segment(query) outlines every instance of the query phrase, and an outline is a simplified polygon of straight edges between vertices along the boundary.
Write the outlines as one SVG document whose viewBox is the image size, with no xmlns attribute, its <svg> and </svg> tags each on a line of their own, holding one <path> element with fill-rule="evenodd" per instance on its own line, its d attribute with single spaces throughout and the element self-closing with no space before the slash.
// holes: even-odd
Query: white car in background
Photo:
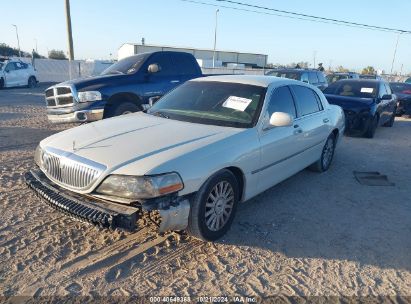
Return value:
<svg viewBox="0 0 411 304">
<path fill-rule="evenodd" d="M 37 73 L 31 64 L 25 63 L 19 60 L 11 59 L 8 60 L 0 61 L 0 89 L 10 87 L 27 86 L 31 88 L 35 87 L 37 84 Z"/>
<path fill-rule="evenodd" d="M 103 226 L 133 229 L 140 211 L 159 214 L 161 218 L 160 231 L 185 229 L 194 237 L 205 240 L 216 240 L 228 230 L 233 220 L 238 203 L 246 201 L 309 166 L 320 173 L 329 169 L 336 145 L 345 130 L 344 115 L 341 107 L 329 104 L 320 90 L 313 86 L 297 81 L 269 76 L 231 76 L 204 77 L 189 81 L 164 96 L 146 113 L 140 112 L 112 118 L 80 126 L 51 136 L 40 142 L 35 154 L 35 161 L 39 168 L 25 173 L 26 183 L 52 206 L 64 212 Z"/>
</svg>

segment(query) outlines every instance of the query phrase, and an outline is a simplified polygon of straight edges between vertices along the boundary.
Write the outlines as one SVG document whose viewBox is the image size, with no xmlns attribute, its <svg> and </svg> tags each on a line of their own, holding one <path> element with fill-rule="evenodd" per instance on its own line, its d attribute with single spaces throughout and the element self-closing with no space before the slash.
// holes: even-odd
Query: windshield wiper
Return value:
<svg viewBox="0 0 411 304">
<path fill-rule="evenodd" d="M 116 70 L 112 70 L 114 71 L 110 71 L 104 75 L 117 74 L 125 74 L 123 72 Z"/>
<path fill-rule="evenodd" d="M 158 111 L 159 112 L 156 112 L 152 113 L 152 115 L 164 118 L 169 119 L 170 117 L 163 113 Z"/>
</svg>

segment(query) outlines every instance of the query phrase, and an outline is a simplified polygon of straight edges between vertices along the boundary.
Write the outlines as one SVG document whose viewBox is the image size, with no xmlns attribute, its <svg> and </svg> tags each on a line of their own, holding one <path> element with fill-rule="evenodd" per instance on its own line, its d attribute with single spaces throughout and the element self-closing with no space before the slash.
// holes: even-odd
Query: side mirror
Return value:
<svg viewBox="0 0 411 304">
<path fill-rule="evenodd" d="M 159 100 L 161 96 L 152 96 L 154 97 L 150 97 L 149 100 L 149 106 L 151 107 Z"/>
<path fill-rule="evenodd" d="M 382 96 L 381 100 L 391 100 L 392 99 L 392 95 L 388 94 L 386 94 Z"/>
<path fill-rule="evenodd" d="M 148 73 L 156 73 L 160 71 L 160 66 L 159 68 L 158 64 L 150 64 L 148 67 Z"/>
<path fill-rule="evenodd" d="M 283 112 L 274 112 L 271 116 L 269 122 L 270 125 L 274 127 L 282 127 L 291 126 L 293 123 L 293 118 L 290 114 Z"/>
<path fill-rule="evenodd" d="M 305 79 L 303 80 L 302 81 L 302 82 L 307 83 L 309 83 L 309 81 Z"/>
</svg>

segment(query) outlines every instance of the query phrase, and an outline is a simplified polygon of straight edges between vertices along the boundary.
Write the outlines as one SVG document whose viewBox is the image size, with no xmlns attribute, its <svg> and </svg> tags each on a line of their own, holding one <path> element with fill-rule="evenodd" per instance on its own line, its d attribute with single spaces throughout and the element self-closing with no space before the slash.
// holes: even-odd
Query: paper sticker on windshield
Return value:
<svg viewBox="0 0 411 304">
<path fill-rule="evenodd" d="M 228 108 L 234 109 L 240 111 L 245 111 L 245 110 L 248 106 L 251 103 L 252 99 L 250 99 L 234 96 L 230 96 L 223 104 L 222 106 Z"/>
<path fill-rule="evenodd" d="M 368 88 L 364 87 L 362 88 L 361 89 L 361 93 L 373 93 L 374 89 L 372 88 Z"/>
</svg>

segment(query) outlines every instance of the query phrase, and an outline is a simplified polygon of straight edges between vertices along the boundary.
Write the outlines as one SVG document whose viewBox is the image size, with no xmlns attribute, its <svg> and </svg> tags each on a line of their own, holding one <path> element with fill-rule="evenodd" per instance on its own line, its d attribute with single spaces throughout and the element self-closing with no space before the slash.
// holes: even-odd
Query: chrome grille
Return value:
<svg viewBox="0 0 411 304">
<path fill-rule="evenodd" d="M 45 95 L 46 103 L 47 107 L 56 107 L 69 106 L 73 105 L 75 101 L 74 96 L 76 96 L 75 89 L 69 86 L 58 86 L 56 87 L 52 87 L 48 89 L 45 91 Z"/>
<path fill-rule="evenodd" d="M 41 166 L 44 172 L 49 178 L 58 183 L 75 189 L 86 189 L 92 186 L 92 185 L 105 169 L 105 166 L 95 163 L 91 161 L 72 154 L 68 157 L 61 154 L 67 154 L 66 152 L 55 149 L 51 149 L 54 150 L 51 154 L 50 151 L 43 151 L 42 156 L 42 164 Z"/>
</svg>

